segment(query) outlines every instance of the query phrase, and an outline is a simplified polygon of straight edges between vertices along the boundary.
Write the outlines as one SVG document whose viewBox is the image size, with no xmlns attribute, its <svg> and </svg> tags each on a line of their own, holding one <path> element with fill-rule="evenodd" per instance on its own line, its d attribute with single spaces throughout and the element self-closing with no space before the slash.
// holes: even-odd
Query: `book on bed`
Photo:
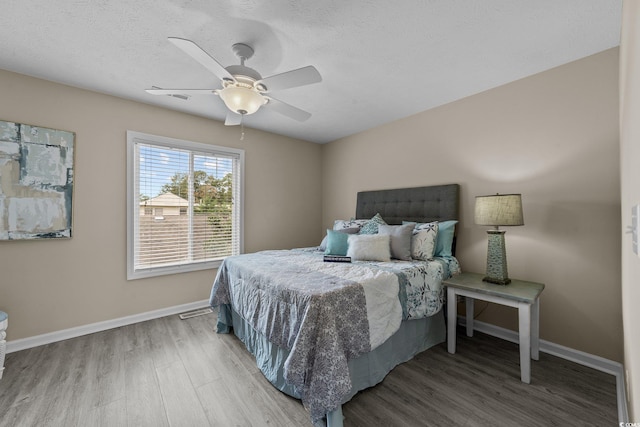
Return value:
<svg viewBox="0 0 640 427">
<path fill-rule="evenodd" d="M 324 255 L 324 259 L 323 257 L 324 262 L 340 262 L 351 263 L 352 261 L 351 257 L 347 256 L 335 255 Z"/>
</svg>

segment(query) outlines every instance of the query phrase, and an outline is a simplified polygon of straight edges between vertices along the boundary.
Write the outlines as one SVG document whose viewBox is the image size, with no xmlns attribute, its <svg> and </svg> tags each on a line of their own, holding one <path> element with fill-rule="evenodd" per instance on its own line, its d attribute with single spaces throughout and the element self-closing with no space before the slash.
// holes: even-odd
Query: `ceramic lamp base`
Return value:
<svg viewBox="0 0 640 427">
<path fill-rule="evenodd" d="M 508 277 L 504 231 L 502 230 L 488 230 L 488 243 L 487 258 L 486 277 L 483 278 L 483 281 L 502 285 L 506 285 L 512 281 Z"/>
</svg>

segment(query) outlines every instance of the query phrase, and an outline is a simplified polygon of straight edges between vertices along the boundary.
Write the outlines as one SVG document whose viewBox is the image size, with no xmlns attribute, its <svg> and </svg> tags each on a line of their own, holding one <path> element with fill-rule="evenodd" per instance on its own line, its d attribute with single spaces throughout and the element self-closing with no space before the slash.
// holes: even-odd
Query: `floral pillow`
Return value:
<svg viewBox="0 0 640 427">
<path fill-rule="evenodd" d="M 374 217 L 364 223 L 361 228 L 359 234 L 378 234 L 378 225 L 387 225 L 387 224 L 378 212 Z"/>
<path fill-rule="evenodd" d="M 438 222 L 433 222 L 429 223 L 421 223 L 415 224 L 413 231 L 411 243 L 411 258 L 425 261 L 433 259 L 436 249 L 438 230 L 439 232 L 439 226 Z"/>
<path fill-rule="evenodd" d="M 359 229 L 370 220 L 364 219 L 357 219 L 352 218 L 349 220 L 334 220 L 333 230 L 338 230 L 355 228 Z"/>
</svg>

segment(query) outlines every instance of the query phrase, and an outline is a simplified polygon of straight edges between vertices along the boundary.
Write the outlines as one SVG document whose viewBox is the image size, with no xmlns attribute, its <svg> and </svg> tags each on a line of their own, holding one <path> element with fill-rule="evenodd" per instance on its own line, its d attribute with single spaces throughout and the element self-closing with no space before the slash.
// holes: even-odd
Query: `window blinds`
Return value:
<svg viewBox="0 0 640 427">
<path fill-rule="evenodd" d="M 228 256 L 240 253 L 240 200 L 241 153 L 236 150 L 227 151 L 221 148 L 183 141 L 148 141 L 148 138 L 137 137 L 133 139 L 134 171 L 134 198 L 139 206 L 133 216 L 133 272 L 165 270 L 170 274 L 185 266 L 219 261 Z"/>
</svg>

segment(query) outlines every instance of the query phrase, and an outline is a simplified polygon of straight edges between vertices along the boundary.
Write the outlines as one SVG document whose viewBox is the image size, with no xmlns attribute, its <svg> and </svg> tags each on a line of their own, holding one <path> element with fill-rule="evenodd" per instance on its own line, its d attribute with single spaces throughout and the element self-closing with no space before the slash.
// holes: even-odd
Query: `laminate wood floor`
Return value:
<svg viewBox="0 0 640 427">
<path fill-rule="evenodd" d="M 284 426 L 312 426 L 300 402 L 274 389 L 257 368 L 254 360 L 235 336 L 215 334 L 215 313 L 185 320 L 170 316 L 9 354 L 6 358 L 4 376 L 0 383 L 0 426 L 133 426 Z M 462 332 L 458 337 L 457 354 L 447 354 L 446 344 L 438 345 L 394 369 L 381 384 L 358 394 L 343 407 L 345 427 L 362 426 L 617 426 L 615 377 L 542 353 L 539 361 L 532 363 L 532 384 L 520 383 L 518 346 L 480 333 L 469 339 Z"/>
</svg>

